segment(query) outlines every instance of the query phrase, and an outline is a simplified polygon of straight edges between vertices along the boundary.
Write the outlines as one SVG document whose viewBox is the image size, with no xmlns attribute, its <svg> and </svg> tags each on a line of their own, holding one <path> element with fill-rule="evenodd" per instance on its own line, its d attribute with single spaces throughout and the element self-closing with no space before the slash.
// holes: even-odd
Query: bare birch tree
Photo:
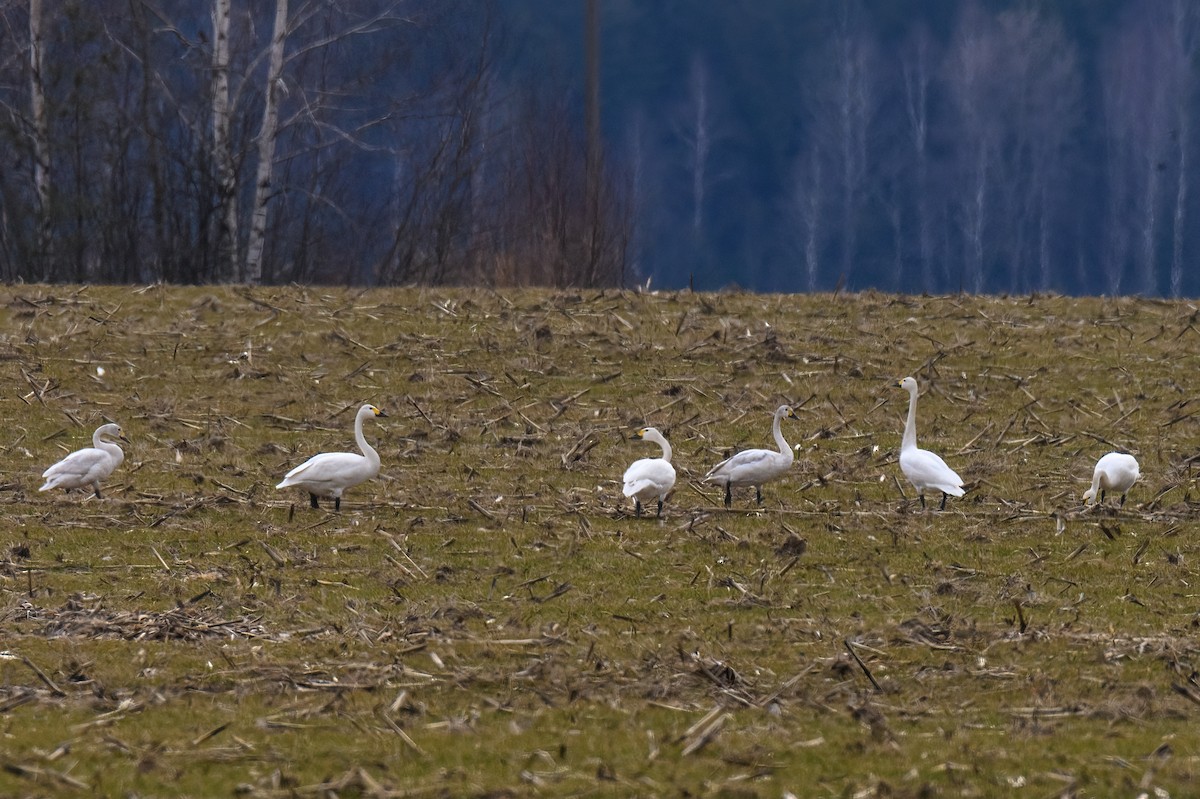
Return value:
<svg viewBox="0 0 1200 799">
<path fill-rule="evenodd" d="M 822 155 L 815 144 L 809 147 L 807 162 L 802 162 L 795 180 L 795 193 L 794 202 L 801 235 L 801 244 L 804 267 L 804 287 L 811 293 L 819 288 L 821 259 L 825 232 L 822 214 L 824 200 L 827 190 L 824 184 L 822 170 Z"/>
<path fill-rule="evenodd" d="M 238 273 L 238 236 L 237 175 L 231 138 L 232 110 L 230 87 L 230 73 L 232 0 L 213 0 L 212 15 L 213 38 L 211 68 L 212 159 L 217 177 L 217 270 L 228 279 L 235 279 Z"/>
<path fill-rule="evenodd" d="M 926 26 L 918 24 L 902 50 L 900 68 L 904 92 L 904 107 L 913 168 L 913 209 L 916 222 L 917 251 L 919 263 L 919 284 L 924 291 L 931 291 L 934 283 L 934 236 L 931 206 L 932 190 L 930 183 L 930 120 L 929 103 L 934 66 L 933 39 Z"/>
<path fill-rule="evenodd" d="M 694 235 L 699 235 L 703 228 L 706 191 L 710 180 L 710 161 L 712 153 L 714 120 L 711 105 L 708 69 L 697 53 L 692 57 L 688 87 L 689 100 L 687 107 L 690 112 L 685 124 L 680 124 L 680 137 L 686 149 L 688 170 L 691 176 L 691 226 Z"/>
<path fill-rule="evenodd" d="M 869 32 L 861 25 L 862 6 L 856 2 L 836 5 L 835 18 L 824 48 L 818 52 L 805 73 L 801 94 L 807 142 L 801 152 L 793 201 L 803 223 L 803 245 L 807 283 L 812 286 L 820 282 L 821 263 L 832 259 L 838 282 L 853 280 L 865 205 L 871 192 L 870 139 L 879 102 L 873 73 L 878 61 L 876 46 Z"/>
<path fill-rule="evenodd" d="M 1117 32 L 1104 43 L 1100 64 L 1106 152 L 1107 234 L 1109 240 L 1104 254 L 1108 288 L 1113 293 L 1128 289 L 1155 294 L 1159 289 L 1158 254 L 1162 237 L 1167 169 L 1174 167 L 1172 136 L 1176 120 L 1174 101 L 1176 72 L 1172 65 L 1172 47 L 1163 44 L 1171 41 L 1169 20 L 1159 13 L 1166 4 L 1152 4 L 1148 11 L 1131 9 Z"/>
<path fill-rule="evenodd" d="M 1175 152 L 1176 185 L 1175 189 L 1169 287 L 1170 297 L 1182 296 L 1185 265 L 1184 241 L 1187 228 L 1187 213 L 1191 175 L 1189 154 L 1193 146 L 1191 118 L 1195 110 L 1195 67 L 1200 31 L 1200 14 L 1191 0 L 1174 0 L 1171 7 L 1171 65 L 1174 90 L 1175 129 L 1171 137 Z"/>
<path fill-rule="evenodd" d="M 944 75 L 955 114 L 954 135 L 956 150 L 953 205 L 956 211 L 961 238 L 963 271 L 959 288 L 974 293 L 982 291 L 988 265 L 986 236 L 993 221 L 994 186 L 999 128 L 990 114 L 994 99 L 992 78 L 999 73 L 999 57 L 990 19 L 975 2 L 963 10 L 948 54 Z"/>
<path fill-rule="evenodd" d="M 36 256 L 41 263 L 40 276 L 44 281 L 50 279 L 53 267 L 52 242 L 52 212 L 50 136 L 46 102 L 44 40 L 42 29 L 42 0 L 29 0 L 29 62 L 30 84 L 30 115 L 33 161 L 33 180 L 37 206 L 37 247 Z"/>
<path fill-rule="evenodd" d="M 275 16 L 264 95 L 263 116 L 257 139 L 257 170 L 254 188 L 253 208 L 245 267 L 242 277 L 245 283 L 258 284 L 263 278 L 262 260 L 267 226 L 268 205 L 270 196 L 279 122 L 278 96 L 283 86 L 282 73 L 288 21 L 288 0 L 276 0 Z"/>
<path fill-rule="evenodd" d="M 860 231 L 860 215 L 868 189 L 868 137 L 875 110 L 874 81 L 875 55 L 873 44 L 866 33 L 858 27 L 852 3 L 847 3 L 839 14 L 839 21 L 833 44 L 836 75 L 836 102 L 840 144 L 841 216 L 842 239 L 840 279 L 849 279 L 852 275 L 857 254 Z"/>
</svg>

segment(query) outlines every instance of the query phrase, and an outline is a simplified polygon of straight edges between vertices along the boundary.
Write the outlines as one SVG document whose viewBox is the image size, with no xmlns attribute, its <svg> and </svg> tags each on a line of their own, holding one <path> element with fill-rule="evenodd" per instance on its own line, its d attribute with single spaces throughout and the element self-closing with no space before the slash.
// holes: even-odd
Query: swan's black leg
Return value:
<svg viewBox="0 0 1200 799">
<path fill-rule="evenodd" d="M 940 511 L 944 511 L 947 499 L 947 495 L 944 491 L 942 498 L 939 508 Z"/>
<path fill-rule="evenodd" d="M 310 493 L 310 504 L 311 508 L 315 509 L 319 509 L 319 504 L 317 495 Z"/>
<path fill-rule="evenodd" d="M 1122 494 L 1120 501 L 1120 506 L 1123 507 L 1125 503 L 1127 494 Z"/>
<path fill-rule="evenodd" d="M 919 496 L 922 508 L 923 509 L 927 508 L 926 507 L 925 499 L 923 494 L 922 492 Z"/>
<path fill-rule="evenodd" d="M 724 504 L 726 508 L 731 508 L 731 486 L 728 482 L 725 487 Z"/>
<path fill-rule="evenodd" d="M 635 517 L 640 518 L 642 511 L 642 506 L 639 499 L 635 498 Z"/>
<path fill-rule="evenodd" d="M 1101 488 L 1100 496 L 1101 504 L 1103 504 L 1105 500 L 1106 494 L 1106 489 Z"/>
<path fill-rule="evenodd" d="M 657 509 L 656 518 L 661 518 L 662 509 L 664 504 L 662 499 L 660 498 L 658 501 Z"/>
<path fill-rule="evenodd" d="M 339 497 L 335 497 L 335 511 L 340 512 L 340 495 Z"/>
<path fill-rule="evenodd" d="M 99 486 L 97 484 L 94 488 L 96 498 L 101 499 L 102 497 Z"/>
<path fill-rule="evenodd" d="M 756 498 L 757 504 L 761 506 L 763 502 L 763 498 L 761 492 L 761 486 L 755 486 L 756 492 Z"/>
</svg>

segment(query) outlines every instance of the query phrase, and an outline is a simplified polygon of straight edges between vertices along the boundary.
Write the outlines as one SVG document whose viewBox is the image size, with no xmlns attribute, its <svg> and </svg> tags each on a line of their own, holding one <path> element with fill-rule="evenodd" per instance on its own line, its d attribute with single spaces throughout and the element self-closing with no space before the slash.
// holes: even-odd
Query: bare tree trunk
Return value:
<svg viewBox="0 0 1200 799">
<path fill-rule="evenodd" d="M 1039 289 L 1046 290 L 1050 288 L 1053 264 L 1052 263 L 1050 241 L 1051 237 L 1050 204 L 1046 189 L 1043 185 L 1039 198 L 1040 211 L 1038 219 L 1038 237 Z"/>
<path fill-rule="evenodd" d="M 33 166 L 34 188 L 38 203 L 37 244 L 37 256 L 41 262 L 40 276 L 42 280 L 50 279 L 53 264 L 51 214 L 51 173 L 49 131 L 45 98 L 44 69 L 44 42 L 42 32 L 42 0 L 29 0 L 30 72 L 30 104 L 33 140 L 34 162 Z"/>
<path fill-rule="evenodd" d="M 1172 257 L 1170 272 L 1170 297 L 1181 297 L 1184 266 L 1184 239 L 1187 221 L 1186 217 L 1189 189 L 1189 173 L 1190 123 L 1192 108 L 1192 69 L 1196 48 L 1197 24 L 1190 1 L 1176 0 L 1172 12 L 1173 41 L 1175 49 L 1173 66 L 1176 72 L 1178 83 L 1174 100 L 1176 107 L 1176 128 L 1174 132 L 1177 161 L 1177 179 L 1173 226 Z"/>
<path fill-rule="evenodd" d="M 690 167 L 692 175 L 692 196 L 693 204 L 692 225 L 694 233 L 698 234 L 702 231 L 707 179 L 707 168 L 712 144 L 710 126 L 709 93 L 707 71 L 698 56 L 693 58 L 691 72 L 691 89 L 694 114 L 691 134 L 688 138 Z"/>
<path fill-rule="evenodd" d="M 928 100 L 931 81 L 930 68 L 931 59 L 930 50 L 931 37 L 926 28 L 920 26 L 914 35 L 911 55 L 902 65 L 907 113 L 916 167 L 915 186 L 918 246 L 920 265 L 920 285 L 923 291 L 933 291 L 933 245 L 929 204 Z"/>
<path fill-rule="evenodd" d="M 860 216 L 868 190 L 867 138 L 875 106 L 874 88 L 871 82 L 875 59 L 873 45 L 861 26 L 859 18 L 863 11 L 861 4 L 848 2 L 839 5 L 837 28 L 831 43 L 832 68 L 835 72 L 835 97 L 838 156 L 838 177 L 840 181 L 841 217 L 839 221 L 841 240 L 839 281 L 852 280 L 862 222 Z"/>
<path fill-rule="evenodd" d="M 154 71 L 151 61 L 151 28 L 147 19 L 145 5 L 139 0 L 130 0 L 129 9 L 135 24 L 137 52 L 142 68 L 141 96 L 139 100 L 142 131 L 142 135 L 148 146 L 149 156 L 146 166 L 150 173 L 151 189 L 150 207 L 153 220 L 153 239 L 145 249 L 152 264 L 148 273 L 144 264 L 137 264 L 139 281 L 162 281 L 167 278 L 165 256 L 169 249 L 166 230 L 165 213 L 167 195 L 163 173 L 163 163 L 161 137 L 156 134 L 151 112 L 154 93 Z"/>
<path fill-rule="evenodd" d="M 1182 281 L 1184 269 L 1183 248 L 1186 220 L 1189 182 L 1188 140 L 1190 133 L 1190 119 L 1187 104 L 1184 97 L 1179 97 L 1180 108 L 1177 118 L 1178 131 L 1177 168 L 1177 178 L 1172 249 L 1172 261 L 1170 271 L 1170 297 L 1180 297 L 1182 293 Z"/>
<path fill-rule="evenodd" d="M 593 274 L 600 256 L 600 202 L 601 158 L 600 68 L 599 0 L 585 0 L 586 119 L 585 191 L 586 197 L 585 239 L 587 251 L 587 271 Z"/>
<path fill-rule="evenodd" d="M 1143 291 L 1149 294 L 1156 294 L 1158 290 L 1158 278 L 1156 264 L 1155 251 L 1158 235 L 1158 207 L 1160 187 L 1160 176 L 1156 160 L 1150 156 L 1144 156 L 1144 168 L 1145 180 L 1139 231 L 1141 239 L 1140 265 L 1142 272 Z M 1156 135 L 1155 139 L 1161 138 Z"/>
<path fill-rule="evenodd" d="M 237 276 L 237 256 L 238 224 L 235 169 L 231 140 L 230 59 L 230 29 L 232 0 L 213 0 L 212 113 L 212 156 L 216 166 L 218 199 L 217 268 L 220 278 L 232 280 Z"/>
<path fill-rule="evenodd" d="M 639 111 L 634 114 L 632 123 L 627 126 L 629 145 L 627 149 L 630 154 L 630 188 L 629 207 L 631 218 L 630 238 L 632 254 L 628 264 L 629 272 L 636 280 L 645 277 L 648 288 L 652 275 L 643 275 L 644 241 L 644 233 L 646 226 L 641 222 L 649 211 L 646 199 L 645 138 L 643 114 Z M 623 272 L 619 286 L 625 287 L 627 277 Z"/>
<path fill-rule="evenodd" d="M 980 141 L 978 145 L 977 159 L 972 182 L 973 188 L 966 214 L 967 242 L 968 251 L 966 260 L 968 265 L 969 291 L 975 294 L 981 293 L 983 284 L 985 219 L 987 215 L 988 156 L 986 143 Z"/>
<path fill-rule="evenodd" d="M 258 160 L 253 211 L 243 280 L 250 284 L 259 284 L 262 279 L 262 257 L 264 249 L 273 166 L 278 130 L 278 96 L 281 83 L 284 50 L 287 34 L 288 0 L 276 0 L 276 10 L 273 36 L 271 44 L 262 122 L 258 137 Z"/>
<path fill-rule="evenodd" d="M 822 179 L 821 158 L 818 148 L 814 146 L 811 151 L 811 169 L 809 175 L 810 185 L 803 200 L 802 211 L 806 230 L 804 251 L 805 255 L 807 292 L 816 291 L 820 266 L 821 208 Z"/>
</svg>

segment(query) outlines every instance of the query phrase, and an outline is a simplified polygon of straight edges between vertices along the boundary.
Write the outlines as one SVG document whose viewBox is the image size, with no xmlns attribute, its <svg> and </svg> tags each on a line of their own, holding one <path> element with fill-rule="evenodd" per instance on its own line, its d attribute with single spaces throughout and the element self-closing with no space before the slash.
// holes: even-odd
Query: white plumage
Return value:
<svg viewBox="0 0 1200 799">
<path fill-rule="evenodd" d="M 917 491 L 923 508 L 925 504 L 924 494 L 928 489 L 943 492 L 940 508 L 944 510 L 947 495 L 960 497 L 964 495 L 963 481 L 956 472 L 947 465 L 941 457 L 931 451 L 919 449 L 916 442 L 916 411 L 918 395 L 918 383 L 913 377 L 907 377 L 897 383 L 899 387 L 906 389 L 910 396 L 907 420 L 901 447 L 899 461 L 902 472 Z"/>
<path fill-rule="evenodd" d="M 340 510 L 340 500 L 345 490 L 375 477 L 380 471 L 380 460 L 378 454 L 367 442 L 363 433 L 363 421 L 370 417 L 387 417 L 384 412 L 372 405 L 366 403 L 357 412 L 354 425 L 355 439 L 363 454 L 344 452 L 318 454 L 288 472 L 276 488 L 299 487 L 310 493 L 311 508 L 319 508 L 318 498 L 334 498 L 336 510 Z"/>
<path fill-rule="evenodd" d="M 737 486 L 755 486 L 757 504 L 762 504 L 761 486 L 786 474 L 793 462 L 795 456 L 783 436 L 781 429 L 781 420 L 785 417 L 793 419 L 798 418 L 790 406 L 782 404 L 774 413 L 772 431 L 778 450 L 752 449 L 741 451 L 714 466 L 704 477 L 703 481 L 725 486 L 724 505 L 730 508 L 732 499 L 731 490 Z"/>
<path fill-rule="evenodd" d="M 1127 492 L 1140 477 L 1139 465 L 1134 456 L 1124 453 L 1110 452 L 1099 459 L 1094 469 L 1091 487 L 1083 494 L 1085 503 L 1094 502 L 1098 493 L 1102 504 L 1107 490 L 1121 493 L 1120 505 L 1124 505 Z"/>
<path fill-rule="evenodd" d="M 624 473 L 624 496 L 634 498 L 636 516 L 641 517 L 642 503 L 657 498 L 657 516 L 660 518 L 664 502 L 676 482 L 676 472 L 670 461 L 673 452 L 669 443 L 656 428 L 650 427 L 641 429 L 632 434 L 631 439 L 642 439 L 659 444 L 662 449 L 662 456 L 658 458 L 643 458 L 632 463 Z"/>
<path fill-rule="evenodd" d="M 104 436 L 128 442 L 118 424 L 108 423 L 97 428 L 92 436 L 93 446 L 73 452 L 44 471 L 42 475 L 46 482 L 38 490 L 43 491 L 55 488 L 71 489 L 91 486 L 97 497 L 101 497 L 100 483 L 109 477 L 124 460 L 124 453 L 118 444 L 103 440 Z"/>
</svg>

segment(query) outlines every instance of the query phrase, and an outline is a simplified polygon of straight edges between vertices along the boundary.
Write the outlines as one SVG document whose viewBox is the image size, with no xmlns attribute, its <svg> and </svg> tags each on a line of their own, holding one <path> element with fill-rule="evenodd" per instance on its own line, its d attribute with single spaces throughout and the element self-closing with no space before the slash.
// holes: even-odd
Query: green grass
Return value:
<svg viewBox="0 0 1200 799">
<path fill-rule="evenodd" d="M 5 419 L 0 546 L 0 795 L 227 796 L 917 796 L 1186 795 L 1200 774 L 1196 629 L 1200 625 L 1194 529 L 1199 331 L 1191 304 L 1125 299 L 709 295 L 423 289 L 385 290 L 15 286 L 0 291 Z M 352 449 L 353 410 L 368 400 L 390 415 L 365 427 L 384 460 L 381 478 L 349 491 L 339 514 L 311 510 L 303 494 L 273 489 L 285 471 L 317 451 Z M 770 445 L 770 413 L 786 400 L 801 418 L 783 424 L 798 457 L 787 480 L 765 486 L 763 509 L 742 489 L 729 512 L 700 476 L 734 449 Z M 895 462 L 908 396 L 893 383 L 911 373 L 923 383 L 917 430 L 971 485 L 944 513 L 920 511 Z M 37 491 L 39 473 L 108 418 L 122 424 L 132 444 L 102 498 Z M 627 463 L 658 450 L 627 435 L 649 423 L 671 438 L 680 479 L 661 520 L 633 518 L 618 481 Z M 1116 447 L 1136 452 L 1144 474 L 1123 509 L 1081 506 L 1096 457 Z"/>
</svg>

